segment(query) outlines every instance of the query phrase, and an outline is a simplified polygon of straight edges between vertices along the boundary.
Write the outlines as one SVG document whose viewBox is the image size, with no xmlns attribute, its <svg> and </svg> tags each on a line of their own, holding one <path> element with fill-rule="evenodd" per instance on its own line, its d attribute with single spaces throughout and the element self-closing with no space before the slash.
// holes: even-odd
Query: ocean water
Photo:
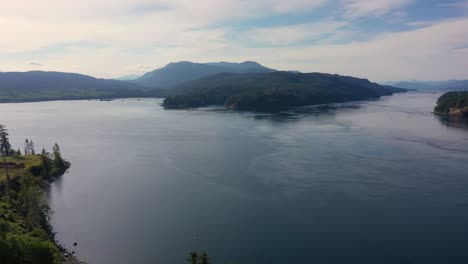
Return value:
<svg viewBox="0 0 468 264">
<path fill-rule="evenodd" d="M 364 263 L 468 263 L 468 122 L 438 117 L 431 113 L 439 94 L 408 93 L 385 97 L 379 100 L 309 107 L 273 114 L 226 111 L 220 108 L 207 108 L 192 110 L 163 110 L 159 99 L 100 101 L 64 101 L 16 104 L 0 104 L 0 122 L 8 127 L 13 145 L 21 148 L 25 138 L 33 139 L 38 150 L 45 146 L 50 151 L 54 142 L 59 142 L 64 157 L 72 163 L 70 171 L 52 185 L 48 197 L 53 210 L 52 223 L 58 240 L 88 263 L 185 263 L 188 252 L 206 250 L 215 264 Z"/>
</svg>

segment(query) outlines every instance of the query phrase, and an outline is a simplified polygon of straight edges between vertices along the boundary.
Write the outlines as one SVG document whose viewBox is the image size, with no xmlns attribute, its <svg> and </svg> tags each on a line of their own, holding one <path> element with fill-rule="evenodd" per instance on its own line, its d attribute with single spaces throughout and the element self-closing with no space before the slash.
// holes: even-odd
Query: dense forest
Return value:
<svg viewBox="0 0 468 264">
<path fill-rule="evenodd" d="M 448 92 L 443 95 L 437 100 L 437 104 L 434 110 L 435 113 L 444 114 L 460 116 L 468 116 L 468 90 L 463 92 Z"/>
<path fill-rule="evenodd" d="M 232 109 L 268 111 L 307 105 L 331 103 L 378 98 L 384 95 L 391 95 L 396 92 L 406 92 L 406 90 L 389 86 L 382 86 L 364 79 L 330 74 L 316 73 L 274 72 L 268 73 L 228 74 L 224 73 L 185 83 L 173 89 L 170 96 L 166 97 L 163 104 L 164 108 L 189 108 L 213 105 L 222 105 Z"/>
<path fill-rule="evenodd" d="M 0 263 L 8 264 L 19 263 L 61 263 L 65 261 L 61 250 L 54 240 L 54 236 L 49 221 L 49 208 L 44 195 L 44 187 L 55 178 L 61 176 L 69 168 L 70 163 L 63 159 L 61 153 L 59 145 L 55 143 L 51 154 L 44 149 L 38 154 L 35 149 L 34 141 L 26 139 L 23 151 L 13 149 L 9 141 L 9 135 L 6 127 L 0 124 L 0 151 L 2 155 L 0 165 Z"/>
</svg>

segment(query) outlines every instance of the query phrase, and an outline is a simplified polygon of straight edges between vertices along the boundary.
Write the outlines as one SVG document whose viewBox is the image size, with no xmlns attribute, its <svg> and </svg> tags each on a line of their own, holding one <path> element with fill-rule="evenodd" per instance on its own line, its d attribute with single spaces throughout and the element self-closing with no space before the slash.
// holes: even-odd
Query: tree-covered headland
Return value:
<svg viewBox="0 0 468 264">
<path fill-rule="evenodd" d="M 40 154 L 36 154 L 33 140 L 26 139 L 23 151 L 13 148 L 10 143 L 8 131 L 5 126 L 0 125 L 0 151 L 1 155 L 0 166 L 0 263 L 4 264 L 23 263 L 60 263 L 64 262 L 59 246 L 55 243 L 53 233 L 49 221 L 50 210 L 44 195 L 44 187 L 55 178 L 61 176 L 70 167 L 70 163 L 63 159 L 58 143 L 54 145 L 52 152 L 48 152 L 44 149 Z"/>
<path fill-rule="evenodd" d="M 448 92 L 443 95 L 437 100 L 437 104 L 434 110 L 435 113 L 442 114 L 458 116 L 464 116 L 468 117 L 468 91 L 464 91 L 460 92 Z"/>
</svg>

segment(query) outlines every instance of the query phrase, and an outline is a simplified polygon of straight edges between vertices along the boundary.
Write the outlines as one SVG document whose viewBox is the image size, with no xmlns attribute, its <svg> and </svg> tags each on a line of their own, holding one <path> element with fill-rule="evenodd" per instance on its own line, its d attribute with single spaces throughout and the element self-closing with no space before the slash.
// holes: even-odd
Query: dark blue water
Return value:
<svg viewBox="0 0 468 264">
<path fill-rule="evenodd" d="M 61 144 L 63 155 L 73 163 L 70 172 L 51 186 L 50 203 L 55 213 L 52 220 L 58 239 L 89 263 L 185 263 L 186 254 L 192 250 L 207 250 L 215 263 L 264 264 L 305 263 L 468 263 L 468 122 L 442 119 L 431 113 L 438 95 L 411 93 L 373 101 L 305 108 L 278 114 L 263 114 L 230 112 L 219 109 L 204 109 L 188 111 L 164 110 L 159 106 L 160 100 L 120 100 L 109 102 L 84 101 L 7 104 L 0 105 L 1 122 L 8 126 L 14 145 L 19 146 L 26 137 L 33 139 L 38 149 L 45 145 L 50 149 L 55 140 Z"/>
</svg>

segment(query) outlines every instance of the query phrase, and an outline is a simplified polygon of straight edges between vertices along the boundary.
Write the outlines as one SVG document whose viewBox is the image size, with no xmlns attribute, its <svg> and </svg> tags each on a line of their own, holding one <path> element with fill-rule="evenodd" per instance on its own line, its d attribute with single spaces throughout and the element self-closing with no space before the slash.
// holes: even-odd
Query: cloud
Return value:
<svg viewBox="0 0 468 264">
<path fill-rule="evenodd" d="M 25 63 L 28 65 L 35 66 L 43 66 L 43 64 L 39 62 L 33 61 Z"/>
<path fill-rule="evenodd" d="M 349 24 L 347 22 L 328 20 L 329 19 L 313 23 L 307 23 L 288 26 L 257 28 L 247 31 L 243 33 L 244 38 L 249 39 L 257 43 L 272 45 L 290 45 L 305 40 L 311 40 L 326 37 L 330 37 L 336 34 L 338 30 Z"/>
<path fill-rule="evenodd" d="M 461 8 L 468 9 L 468 1 L 460 1 L 462 2 L 446 3 L 442 3 L 438 5 L 442 7 Z"/>
<path fill-rule="evenodd" d="M 140 65 L 136 67 L 138 70 L 151 70 L 155 68 L 148 66 L 144 66 Z"/>
<path fill-rule="evenodd" d="M 414 2 L 414 0 L 342 0 L 343 7 L 344 11 L 344 17 L 353 19 L 362 17 L 371 16 L 376 17 L 387 14 L 404 6 Z"/>
<path fill-rule="evenodd" d="M 197 1 L 187 0 L 102 0 L 98 1 L 92 0 L 71 1 L 55 0 L 29 1 L 31 0 L 18 0 L 14 1 L 2 0 L 1 4 L 9 8 L 0 8 L 0 16 L 13 17 L 18 17 L 54 21 L 58 20 L 62 21 L 69 21 L 97 19 L 104 21 L 112 18 L 139 15 L 143 13 L 155 13 L 170 12 L 185 16 L 173 17 L 178 19 L 188 18 L 195 20 L 200 20 L 209 21 L 228 19 L 234 17 L 243 17 L 263 13 L 282 13 L 304 11 L 310 10 L 321 6 L 331 0 L 291 0 L 287 1 L 281 0 L 201 0 Z"/>
<path fill-rule="evenodd" d="M 26 0 L 0 0 L 0 29 L 2 36 L 0 43 L 0 55 L 2 66 L 8 70 L 27 70 L 41 65 L 32 65 L 23 63 L 32 58 L 40 58 L 43 69 L 61 71 L 78 72 L 100 77 L 113 77 L 148 71 L 174 61 L 189 60 L 202 62 L 213 61 L 236 61 L 255 60 L 272 67 L 285 70 L 316 71 L 329 72 L 367 77 L 373 80 L 447 78 L 468 78 L 463 70 L 468 68 L 467 33 L 468 23 L 466 17 L 437 21 L 432 20 L 420 21 L 411 18 L 412 12 L 408 8 L 415 0 L 195 0 L 87 0 L 75 1 L 53 0 L 34 1 Z M 392 24 L 390 29 L 380 25 L 364 25 L 368 18 L 372 19 L 384 17 L 382 24 Z M 467 1 L 461 1 L 448 6 L 462 5 Z"/>
<path fill-rule="evenodd" d="M 281 60 L 292 62 L 282 67 L 294 68 L 295 63 L 297 68 L 315 71 L 334 72 L 379 80 L 414 79 L 457 79 L 466 78 L 466 70 L 468 66 L 468 49 L 464 48 L 468 43 L 468 35 L 464 34 L 465 29 L 468 28 L 468 18 L 445 20 L 422 28 L 402 32 L 382 34 L 364 42 L 356 42 L 339 45 L 335 44 L 297 48 L 280 52 L 275 52 L 275 59 L 278 66 Z"/>
</svg>

